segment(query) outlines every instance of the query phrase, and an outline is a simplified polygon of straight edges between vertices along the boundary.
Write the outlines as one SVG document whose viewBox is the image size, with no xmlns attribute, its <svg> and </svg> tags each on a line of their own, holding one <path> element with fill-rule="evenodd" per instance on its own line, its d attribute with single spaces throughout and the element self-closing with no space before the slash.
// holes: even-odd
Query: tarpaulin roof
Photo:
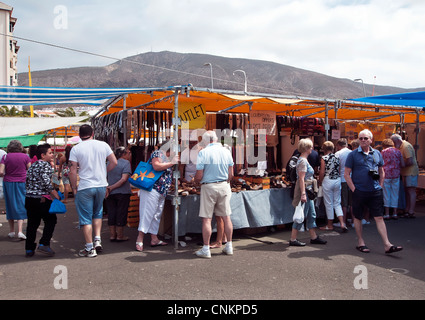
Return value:
<svg viewBox="0 0 425 320">
<path fill-rule="evenodd" d="M 354 101 L 364 102 L 383 105 L 408 106 L 425 107 L 425 92 L 424 91 L 420 92 L 405 93 L 388 95 L 367 97 L 355 99 L 352 100 Z"/>
<path fill-rule="evenodd" d="M 62 127 L 66 127 L 70 125 L 74 124 L 86 119 L 88 117 L 68 117 L 46 118 L 28 118 L 6 117 L 0 117 L 0 137 L 4 137 L 21 136 L 49 130 Z"/>
<path fill-rule="evenodd" d="M 68 103 L 66 104 L 75 103 L 91 104 L 98 105 L 103 103 L 108 99 L 116 97 L 120 95 L 138 92 L 144 89 L 134 88 L 68 88 L 29 87 L 7 86 L 0 86 L 0 105 L 42 105 Z"/>
<path fill-rule="evenodd" d="M 42 135 L 22 136 L 16 136 L 4 138 L 0 138 L 0 148 L 6 148 L 11 140 L 19 140 L 25 148 L 31 145 L 37 145 L 41 139 L 43 139 L 45 135 L 44 134 Z"/>
<path fill-rule="evenodd" d="M 343 121 L 352 120 L 382 122 L 387 123 L 408 123 L 425 122 L 425 115 L 422 109 L 414 106 L 375 104 L 364 101 L 348 100 L 338 100 L 302 97 L 294 97 L 270 94 L 250 93 L 245 93 L 222 90 L 214 90 L 190 87 L 183 87 L 178 97 L 179 105 L 189 103 L 202 104 L 207 112 L 218 112 L 247 113 L 257 110 L 266 110 L 275 111 L 279 115 L 285 115 L 303 117 L 327 118 Z M 151 90 L 128 95 L 125 100 L 125 106 L 127 110 L 135 109 L 156 110 L 174 110 L 174 90 L 163 90 L 159 91 Z M 118 99 L 106 106 L 99 114 L 101 116 L 121 111 L 124 106 L 124 99 Z"/>
</svg>

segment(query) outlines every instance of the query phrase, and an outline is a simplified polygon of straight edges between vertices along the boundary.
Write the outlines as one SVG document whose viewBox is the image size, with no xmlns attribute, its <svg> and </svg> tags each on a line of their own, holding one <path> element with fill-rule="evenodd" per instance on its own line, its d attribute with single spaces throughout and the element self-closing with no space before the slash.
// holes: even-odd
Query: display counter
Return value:
<svg viewBox="0 0 425 320">
<path fill-rule="evenodd" d="M 270 226 L 291 223 L 294 211 L 290 194 L 290 189 L 284 188 L 262 190 L 233 192 L 230 202 L 232 213 L 231 218 L 233 225 L 233 229 L 252 228 Z M 202 218 L 199 217 L 200 195 L 194 194 L 180 197 L 181 201 L 178 212 L 178 236 L 183 236 L 189 233 L 202 233 Z M 174 209 L 172 204 L 174 196 L 168 195 L 166 201 L 159 234 L 169 233 L 172 229 Z M 213 219 L 213 229 L 215 226 L 215 219 Z"/>
</svg>

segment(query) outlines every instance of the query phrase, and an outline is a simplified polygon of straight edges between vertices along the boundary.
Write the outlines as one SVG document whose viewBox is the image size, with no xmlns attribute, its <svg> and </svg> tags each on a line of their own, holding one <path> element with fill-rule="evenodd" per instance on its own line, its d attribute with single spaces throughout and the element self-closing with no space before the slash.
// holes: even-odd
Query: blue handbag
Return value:
<svg viewBox="0 0 425 320">
<path fill-rule="evenodd" d="M 67 210 L 65 204 L 60 201 L 61 200 L 55 199 L 54 199 L 51 204 L 49 211 L 49 213 L 54 214 L 63 214 L 67 212 Z"/>
<path fill-rule="evenodd" d="M 130 184 L 137 188 L 146 190 L 151 191 L 155 183 L 160 177 L 163 173 L 163 171 L 155 171 L 151 163 L 141 161 L 138 165 L 132 176 L 128 180 Z"/>
</svg>

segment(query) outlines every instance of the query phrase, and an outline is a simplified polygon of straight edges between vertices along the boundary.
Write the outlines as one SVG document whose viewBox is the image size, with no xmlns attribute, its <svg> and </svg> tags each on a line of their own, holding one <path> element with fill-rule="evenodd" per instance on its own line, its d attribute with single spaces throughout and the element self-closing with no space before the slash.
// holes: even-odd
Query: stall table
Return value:
<svg viewBox="0 0 425 320">
<path fill-rule="evenodd" d="M 290 189 L 284 188 L 262 190 L 233 192 L 230 202 L 232 213 L 231 218 L 233 225 L 233 229 L 253 228 L 285 224 L 292 222 L 294 210 L 290 193 Z M 194 194 L 192 195 L 182 196 L 178 212 L 178 236 L 183 236 L 189 233 L 202 233 L 202 220 L 199 216 L 200 199 L 199 195 Z M 172 229 L 174 208 L 172 206 L 174 195 L 168 195 L 166 200 L 163 217 L 162 225 L 159 233 L 163 234 Z"/>
</svg>

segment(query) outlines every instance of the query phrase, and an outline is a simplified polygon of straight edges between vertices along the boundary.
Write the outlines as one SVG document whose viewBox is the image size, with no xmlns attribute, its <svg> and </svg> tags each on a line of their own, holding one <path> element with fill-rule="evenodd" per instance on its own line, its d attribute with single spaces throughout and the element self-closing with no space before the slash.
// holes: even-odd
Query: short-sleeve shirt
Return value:
<svg viewBox="0 0 425 320">
<path fill-rule="evenodd" d="M 344 179 L 345 167 L 345 163 L 349 153 L 351 153 L 351 150 L 345 147 L 346 148 L 344 148 L 340 150 L 335 153 L 336 157 L 338 157 L 340 161 L 340 172 L 341 182 L 346 182 L 345 177 Z"/>
<path fill-rule="evenodd" d="M 5 166 L 5 170 L 4 181 L 7 182 L 26 182 L 27 165 L 32 162 L 31 161 L 28 155 L 23 153 L 19 153 L 12 152 L 14 153 L 8 153 L 6 157 L 3 157 L 1 161 Z"/>
<path fill-rule="evenodd" d="M 297 175 L 297 179 L 299 175 L 299 172 L 305 172 L 304 182 L 305 180 L 306 182 L 314 179 L 314 170 L 313 168 L 308 161 L 308 160 L 302 157 L 300 157 L 297 162 L 296 169 Z M 309 184 L 305 187 L 311 189 L 313 188 L 312 184 Z"/>
<path fill-rule="evenodd" d="M 384 161 L 384 166 L 383 166 L 385 174 L 385 179 L 394 179 L 399 178 L 401 170 L 401 160 L 402 156 L 401 151 L 393 147 L 388 147 L 390 148 L 383 149 L 381 153 Z"/>
<path fill-rule="evenodd" d="M 113 153 L 113 151 L 107 143 L 91 139 L 82 142 L 72 148 L 71 151 L 69 161 L 78 162 L 79 166 L 78 174 L 80 179 L 78 187 L 78 191 L 90 188 L 104 187 L 108 187 L 107 176 L 107 168 L 106 161 L 107 157 Z"/>
<path fill-rule="evenodd" d="M 340 177 L 340 173 L 339 169 L 340 165 L 340 160 L 332 153 L 330 153 L 330 154 L 322 156 L 323 161 L 324 159 L 325 165 L 325 176 L 332 180 L 337 179 Z"/>
<path fill-rule="evenodd" d="M 200 183 L 210 183 L 215 182 L 224 181 L 228 180 L 229 168 L 234 165 L 233 159 L 230 151 L 226 148 L 220 143 L 210 143 L 207 147 L 201 150 L 198 155 L 196 169 L 199 170 L 203 170 L 203 176 Z"/>
<path fill-rule="evenodd" d="M 107 175 L 108 185 L 112 185 L 119 181 L 122 177 L 123 174 L 128 174 L 131 176 L 132 172 L 131 169 L 131 165 L 129 161 L 125 159 L 121 158 L 119 159 L 118 160 L 117 165 L 113 170 L 109 171 Z M 125 183 L 118 188 L 117 188 L 111 191 L 110 194 L 131 194 L 131 187 L 129 182 L 128 179 Z"/>
<path fill-rule="evenodd" d="M 155 190 L 159 193 L 164 196 L 166 196 L 173 182 L 173 167 L 169 167 L 171 168 L 166 169 L 157 181 L 154 183 L 153 188 Z M 165 154 L 161 151 L 159 150 L 155 150 L 148 161 L 151 165 L 154 158 L 158 158 L 162 160 L 162 162 L 167 162 L 169 161 Z"/>
<path fill-rule="evenodd" d="M 401 146 L 400 149 L 401 152 L 405 162 L 408 158 L 412 158 L 414 163 L 413 165 L 409 166 L 407 166 L 401 169 L 401 175 L 404 176 L 415 176 L 419 174 L 419 170 L 416 159 L 415 151 L 413 147 L 409 142 L 405 141 L 403 141 Z"/>
<path fill-rule="evenodd" d="M 376 170 L 384 165 L 383 159 L 381 154 L 378 150 L 371 148 L 368 154 L 364 153 L 360 147 L 352 151 L 348 156 L 345 165 L 348 168 L 352 169 L 351 176 L 352 180 L 356 189 L 365 192 L 371 192 L 382 189 L 379 183 L 379 180 L 375 180 L 370 176 L 369 171 L 372 170 Z"/>
</svg>

